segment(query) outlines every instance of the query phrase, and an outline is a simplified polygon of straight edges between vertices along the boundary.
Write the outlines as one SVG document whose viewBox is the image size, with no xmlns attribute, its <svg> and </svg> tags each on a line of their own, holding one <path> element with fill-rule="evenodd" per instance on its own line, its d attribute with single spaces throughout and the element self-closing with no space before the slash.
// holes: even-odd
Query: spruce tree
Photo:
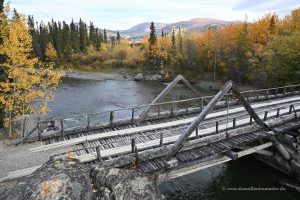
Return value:
<svg viewBox="0 0 300 200">
<path fill-rule="evenodd" d="M 97 35 L 96 30 L 92 22 L 90 22 L 89 31 L 89 40 L 90 40 L 89 44 L 92 44 L 95 48 L 97 44 L 96 45 L 97 41 Z"/>
<path fill-rule="evenodd" d="M 164 31 L 162 29 L 161 37 L 162 37 L 166 36 L 164 35 Z"/>
<path fill-rule="evenodd" d="M 150 29 L 150 36 L 148 40 L 149 42 L 149 49 L 147 59 L 150 66 L 150 67 L 154 67 L 154 69 L 156 69 L 159 63 L 157 63 L 158 59 L 157 60 L 157 55 L 158 51 L 156 42 L 157 42 L 156 32 L 154 24 L 154 22 L 151 22 Z"/>
<path fill-rule="evenodd" d="M 40 48 L 41 54 L 41 60 L 44 61 L 45 59 L 45 53 L 47 46 L 48 42 L 50 41 L 49 37 L 49 33 L 48 33 L 46 25 L 42 22 L 41 22 L 39 26 L 39 36 L 38 40 Z"/>
<path fill-rule="evenodd" d="M 173 50 L 174 49 L 176 44 L 175 33 L 174 29 L 172 32 L 172 39 L 171 37 L 172 45 Z"/>
<path fill-rule="evenodd" d="M 150 47 L 151 45 L 155 45 L 157 40 L 155 26 L 154 27 L 154 22 L 151 22 L 150 29 L 150 36 L 148 40 L 149 42 Z"/>
<path fill-rule="evenodd" d="M 117 41 L 120 41 L 121 39 L 121 37 L 119 31 L 117 31 Z"/>
<path fill-rule="evenodd" d="M 41 59 L 42 57 L 41 51 L 40 48 L 38 39 L 39 35 L 38 36 L 38 31 L 36 31 L 35 26 L 35 24 L 33 16 L 30 16 L 29 14 L 28 19 L 28 23 L 29 31 L 31 35 L 32 39 L 32 42 L 33 54 Z"/>
<path fill-rule="evenodd" d="M 107 43 L 107 34 L 105 28 L 103 32 L 103 37 L 104 43 Z"/>
<path fill-rule="evenodd" d="M 72 49 L 70 37 L 70 30 L 69 25 L 64 22 L 63 23 L 62 37 L 62 41 L 63 45 L 62 46 L 64 59 L 68 61 L 71 61 L 72 55 Z"/>
<path fill-rule="evenodd" d="M 80 18 L 79 27 L 79 34 L 80 48 L 81 52 L 85 53 L 86 51 L 87 45 L 86 37 L 87 38 L 86 32 L 87 34 L 85 27 L 86 27 L 83 21 Z"/>
<path fill-rule="evenodd" d="M 79 37 L 78 28 L 75 24 L 73 20 L 73 18 L 70 24 L 70 38 L 71 46 L 74 52 L 78 53 L 80 51 L 79 44 Z"/>
</svg>

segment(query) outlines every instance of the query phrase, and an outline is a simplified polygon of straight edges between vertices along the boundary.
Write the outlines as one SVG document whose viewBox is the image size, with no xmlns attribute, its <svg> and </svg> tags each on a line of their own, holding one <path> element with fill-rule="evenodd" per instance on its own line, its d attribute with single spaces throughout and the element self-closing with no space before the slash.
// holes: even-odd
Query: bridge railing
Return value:
<svg viewBox="0 0 300 200">
<path fill-rule="evenodd" d="M 153 119 L 163 117 L 168 117 L 180 114 L 192 113 L 197 111 L 201 111 L 207 104 L 204 102 L 210 102 L 214 96 L 206 96 L 202 97 L 198 97 L 174 101 L 151 104 L 147 104 L 138 106 L 117 109 L 109 111 L 98 112 L 75 115 L 63 118 L 41 119 L 38 123 L 38 129 L 39 137 L 44 134 L 56 132 L 60 135 L 63 135 L 68 132 L 81 131 L 85 130 L 88 131 L 105 126 L 111 126 L 122 123 L 133 124 L 135 119 L 141 114 L 144 109 L 150 106 L 152 107 L 146 119 Z M 244 98 L 249 102 L 266 100 L 281 97 L 298 94 L 300 94 L 300 84 L 280 87 L 256 90 L 250 90 L 241 92 Z M 216 106 L 216 108 L 230 106 L 238 103 L 233 94 L 232 93 L 228 93 L 222 97 Z"/>
</svg>

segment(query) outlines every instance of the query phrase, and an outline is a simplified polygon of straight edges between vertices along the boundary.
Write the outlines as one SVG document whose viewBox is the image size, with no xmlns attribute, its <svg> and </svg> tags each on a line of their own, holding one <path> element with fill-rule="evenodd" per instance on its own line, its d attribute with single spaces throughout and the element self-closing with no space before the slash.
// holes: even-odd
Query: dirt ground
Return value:
<svg viewBox="0 0 300 200">
<path fill-rule="evenodd" d="M 50 156 L 53 155 L 61 153 L 67 151 L 66 149 L 51 150 L 40 152 L 30 152 L 29 149 L 35 147 L 42 145 L 42 143 L 40 142 L 29 143 L 27 144 L 16 146 L 9 146 L 7 145 L 8 141 L 0 141 L 0 179 L 6 177 L 8 173 L 14 171 L 19 170 L 44 164 L 45 162 L 49 160 Z"/>
</svg>

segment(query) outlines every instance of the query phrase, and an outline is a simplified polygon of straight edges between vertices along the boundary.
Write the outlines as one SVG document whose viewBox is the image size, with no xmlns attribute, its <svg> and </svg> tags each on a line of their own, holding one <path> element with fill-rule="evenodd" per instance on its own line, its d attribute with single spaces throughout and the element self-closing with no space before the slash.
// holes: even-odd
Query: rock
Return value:
<svg viewBox="0 0 300 200">
<path fill-rule="evenodd" d="M 143 79 L 144 78 L 142 73 L 138 73 L 134 78 L 135 81 L 142 81 Z"/>
<path fill-rule="evenodd" d="M 159 81 L 162 80 L 162 76 L 160 74 L 157 74 L 153 75 L 147 75 L 145 76 L 145 80 Z"/>
<path fill-rule="evenodd" d="M 106 168 L 95 166 L 91 171 L 91 176 L 96 187 L 102 189 L 98 189 L 98 194 L 97 196 L 101 199 L 106 199 L 108 198 L 117 200 L 126 199 L 135 200 L 139 199 L 148 200 L 156 200 L 162 198 L 159 191 L 153 176 L 142 174 L 134 170 L 130 170 L 113 168 Z M 103 189 L 104 188 L 109 189 L 110 193 Z M 104 190 L 106 195 L 104 198 Z"/>
<path fill-rule="evenodd" d="M 85 167 L 76 160 L 49 160 L 40 168 L 32 174 L 3 189 L 2 187 L 0 190 L 0 199 L 3 200 L 19 199 L 34 200 L 54 200 L 58 199 L 73 200 L 80 200 L 82 199 L 89 200 L 93 199 L 93 197 L 91 181 L 85 168 Z"/>
</svg>

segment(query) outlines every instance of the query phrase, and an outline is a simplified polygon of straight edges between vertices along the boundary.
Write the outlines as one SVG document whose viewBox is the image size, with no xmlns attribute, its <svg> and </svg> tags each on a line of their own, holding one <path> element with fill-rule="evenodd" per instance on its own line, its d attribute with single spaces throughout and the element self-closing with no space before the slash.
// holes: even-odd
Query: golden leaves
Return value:
<svg viewBox="0 0 300 200">
<path fill-rule="evenodd" d="M 49 64 L 45 66 L 38 62 L 38 58 L 32 58 L 31 54 L 32 50 L 32 39 L 28 29 L 26 20 L 24 16 L 16 17 L 6 18 L 6 32 L 2 32 L 0 33 L 3 38 L 3 43 L 0 47 L 0 55 L 5 55 L 7 59 L 3 65 L 7 75 L 5 80 L 0 83 L 0 103 L 4 108 L 5 111 L 12 111 L 12 115 L 15 116 L 27 114 L 33 112 L 44 114 L 48 111 L 48 102 L 52 99 L 54 90 L 59 83 L 60 79 L 64 72 L 60 70 L 53 70 L 53 66 Z M 55 58 L 56 53 L 50 42 L 47 54 L 51 59 Z"/>
</svg>

